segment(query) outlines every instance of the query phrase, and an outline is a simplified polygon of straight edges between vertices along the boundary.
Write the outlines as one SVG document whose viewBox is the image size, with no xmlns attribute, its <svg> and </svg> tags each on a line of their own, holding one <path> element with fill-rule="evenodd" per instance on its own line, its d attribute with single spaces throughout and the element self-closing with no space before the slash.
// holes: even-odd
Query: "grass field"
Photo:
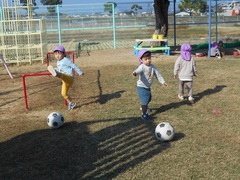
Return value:
<svg viewBox="0 0 240 180">
<path fill-rule="evenodd" d="M 39 64 L 15 66 L 9 66 L 14 76 L 14 80 L 11 80 L 2 65 L 0 76 L 0 111 L 1 115 L 0 126 L 0 179 L 137 179 L 235 179 L 240 179 L 240 151 L 239 144 L 240 140 L 239 121 L 240 113 L 239 109 L 240 93 L 239 87 L 240 61 L 239 57 L 228 56 L 222 60 L 194 57 L 197 63 L 198 75 L 194 80 L 193 91 L 196 102 L 192 105 L 185 101 L 179 101 L 177 96 L 178 90 L 178 81 L 173 79 L 173 66 L 178 54 L 170 56 L 154 54 L 152 61 L 159 69 L 169 86 L 163 88 L 156 79 L 152 87 L 153 100 L 150 104 L 151 111 L 151 120 L 146 122 L 140 118 L 141 113 L 139 109 L 140 103 L 136 93 L 136 79 L 131 76 L 132 71 L 137 67 L 137 59 L 133 54 L 133 49 L 123 49 L 119 50 L 102 50 L 91 52 L 90 56 L 83 54 L 75 61 L 85 73 L 85 77 L 76 77 L 74 85 L 70 92 L 78 106 L 71 112 L 67 111 L 67 107 L 63 105 L 63 100 L 60 93 L 61 87 L 60 80 L 50 76 L 27 78 L 29 110 L 25 110 L 21 80 L 21 75 L 25 73 L 34 73 L 46 70 L 46 65 Z M 168 121 L 174 126 L 176 133 L 174 139 L 170 142 L 160 142 L 155 138 L 154 131 L 157 124 L 164 121 Z M 47 126 L 47 115 L 54 111 L 60 111 L 65 116 L 65 123 L 60 129 L 52 130 Z"/>
</svg>

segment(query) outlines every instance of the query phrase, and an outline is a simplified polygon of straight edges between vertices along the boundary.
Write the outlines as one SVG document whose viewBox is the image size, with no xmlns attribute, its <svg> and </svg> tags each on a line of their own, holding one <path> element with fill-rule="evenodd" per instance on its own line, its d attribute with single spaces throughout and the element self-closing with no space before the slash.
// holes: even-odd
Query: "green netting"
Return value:
<svg viewBox="0 0 240 180">
<path fill-rule="evenodd" d="M 203 42 L 205 43 L 201 43 L 197 45 L 192 45 L 192 50 L 207 49 L 208 49 L 208 42 Z M 231 48 L 240 47 L 240 42 L 233 42 L 231 43 L 225 43 L 223 44 L 223 48 Z"/>
</svg>

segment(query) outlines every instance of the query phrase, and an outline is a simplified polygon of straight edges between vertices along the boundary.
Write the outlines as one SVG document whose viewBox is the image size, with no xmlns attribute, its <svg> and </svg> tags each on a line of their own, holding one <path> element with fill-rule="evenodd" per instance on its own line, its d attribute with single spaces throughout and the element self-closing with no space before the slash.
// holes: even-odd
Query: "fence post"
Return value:
<svg viewBox="0 0 240 180">
<path fill-rule="evenodd" d="M 211 6 L 211 0 L 208 0 L 209 4 L 209 10 L 208 19 L 209 23 L 208 21 L 208 58 L 210 58 L 211 54 L 211 17 L 212 15 L 211 10 L 213 9 L 210 8 Z"/>
<path fill-rule="evenodd" d="M 57 11 L 58 25 L 58 34 L 59 40 L 59 44 L 62 44 L 61 29 L 61 21 L 60 12 L 60 8 L 59 7 L 61 6 L 57 5 Z"/>
<path fill-rule="evenodd" d="M 116 49 L 116 30 L 115 17 L 115 7 L 113 2 L 112 5 L 112 16 L 113 30 L 113 35 L 114 45 L 114 49 Z"/>
<path fill-rule="evenodd" d="M 27 111 L 29 109 L 28 105 L 27 96 L 26 90 L 27 92 L 26 87 L 25 79 L 26 75 L 24 73 L 22 76 L 22 83 L 23 87 L 24 97 L 25 107 Z"/>
</svg>

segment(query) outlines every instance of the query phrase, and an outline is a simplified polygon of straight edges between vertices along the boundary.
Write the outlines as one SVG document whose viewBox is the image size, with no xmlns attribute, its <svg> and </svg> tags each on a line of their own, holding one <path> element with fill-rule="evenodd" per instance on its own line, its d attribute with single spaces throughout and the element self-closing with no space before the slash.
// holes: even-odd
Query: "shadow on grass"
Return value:
<svg viewBox="0 0 240 180">
<path fill-rule="evenodd" d="M 100 70 L 96 71 L 98 72 L 97 81 L 99 92 L 99 96 L 93 97 L 95 98 L 97 97 L 98 98 L 95 102 L 94 100 L 94 104 L 96 102 L 101 104 L 105 104 L 108 101 L 115 98 L 120 98 L 122 93 L 126 92 L 125 91 L 125 90 L 120 91 L 110 94 L 103 94 L 102 92 L 102 88 L 100 79 L 101 75 Z"/>
<path fill-rule="evenodd" d="M 133 118 L 127 119 L 123 118 L 114 120 L 105 120 L 91 121 L 79 123 L 75 122 L 66 123 L 59 129 L 53 130 L 49 129 L 39 130 L 19 135 L 9 140 L 0 143 L 0 179 L 31 179 L 33 178 L 44 179 L 111 179 L 130 168 L 151 158 L 165 150 L 171 146 L 170 142 L 162 143 L 155 138 L 154 131 L 156 125 L 150 121 L 145 123 L 137 118 Z M 110 126 L 95 132 L 90 132 L 89 127 L 91 125 L 104 127 L 104 123 L 111 123 L 114 121 L 120 121 L 120 123 Z M 184 137 L 178 134 L 174 140 L 178 140 Z"/>
<path fill-rule="evenodd" d="M 104 104 L 111 100 L 116 98 L 120 98 L 123 93 L 127 91 L 123 90 L 120 90 L 122 91 L 118 91 L 110 94 L 102 94 L 102 93 L 98 96 L 93 97 L 91 98 L 95 98 L 97 97 L 98 99 L 92 103 L 97 103 Z"/>
<path fill-rule="evenodd" d="M 101 82 L 100 80 L 101 74 L 99 69 L 97 72 L 97 84 L 99 92 L 99 95 L 97 96 L 93 96 L 89 98 L 96 98 L 98 99 L 87 103 L 82 104 L 79 106 L 74 107 L 76 108 L 80 108 L 80 107 L 94 103 L 97 103 L 104 104 L 111 100 L 116 98 L 120 98 L 123 93 L 127 91 L 123 90 L 122 90 L 109 94 L 103 94 L 103 92 Z"/>
<path fill-rule="evenodd" d="M 185 100 L 184 101 L 169 103 L 171 104 L 164 105 L 158 108 L 153 109 L 153 110 L 157 110 L 151 115 L 153 116 L 160 113 L 164 112 L 173 108 L 178 108 L 183 105 L 190 105 L 190 106 L 192 105 L 189 101 Z M 194 103 L 196 103 L 200 100 L 205 96 L 217 93 L 221 91 L 222 91 L 223 88 L 228 87 L 225 85 L 218 85 L 213 88 L 214 89 L 210 89 L 204 90 L 204 91 L 194 95 L 192 96 L 195 98 Z"/>
<path fill-rule="evenodd" d="M 212 89 L 208 89 L 204 91 L 194 95 L 195 98 L 196 96 L 195 101 L 196 102 L 197 102 L 205 96 L 217 93 L 223 90 L 223 88 L 228 87 L 225 85 L 216 85 L 218 86 L 214 86 L 216 87 Z"/>
</svg>

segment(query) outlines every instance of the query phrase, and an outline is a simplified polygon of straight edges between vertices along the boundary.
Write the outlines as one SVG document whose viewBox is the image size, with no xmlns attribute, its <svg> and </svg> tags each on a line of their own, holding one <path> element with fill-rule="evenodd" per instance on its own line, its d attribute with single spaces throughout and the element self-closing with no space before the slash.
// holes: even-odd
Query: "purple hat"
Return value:
<svg viewBox="0 0 240 180">
<path fill-rule="evenodd" d="M 138 59 L 139 65 L 142 64 L 141 59 L 143 55 L 147 52 L 151 52 L 150 51 L 146 49 L 143 49 L 139 51 L 138 54 Z"/>
<path fill-rule="evenodd" d="M 217 41 L 216 43 L 215 41 L 211 46 L 212 49 L 217 49 L 218 45 Z"/>
<path fill-rule="evenodd" d="M 190 44 L 183 44 L 181 47 L 181 58 L 188 61 L 191 60 L 191 51 L 192 49 Z"/>
<path fill-rule="evenodd" d="M 57 46 L 56 46 L 54 50 L 53 51 L 53 52 L 58 51 L 65 53 L 65 48 L 63 46 L 59 45 Z"/>
</svg>

